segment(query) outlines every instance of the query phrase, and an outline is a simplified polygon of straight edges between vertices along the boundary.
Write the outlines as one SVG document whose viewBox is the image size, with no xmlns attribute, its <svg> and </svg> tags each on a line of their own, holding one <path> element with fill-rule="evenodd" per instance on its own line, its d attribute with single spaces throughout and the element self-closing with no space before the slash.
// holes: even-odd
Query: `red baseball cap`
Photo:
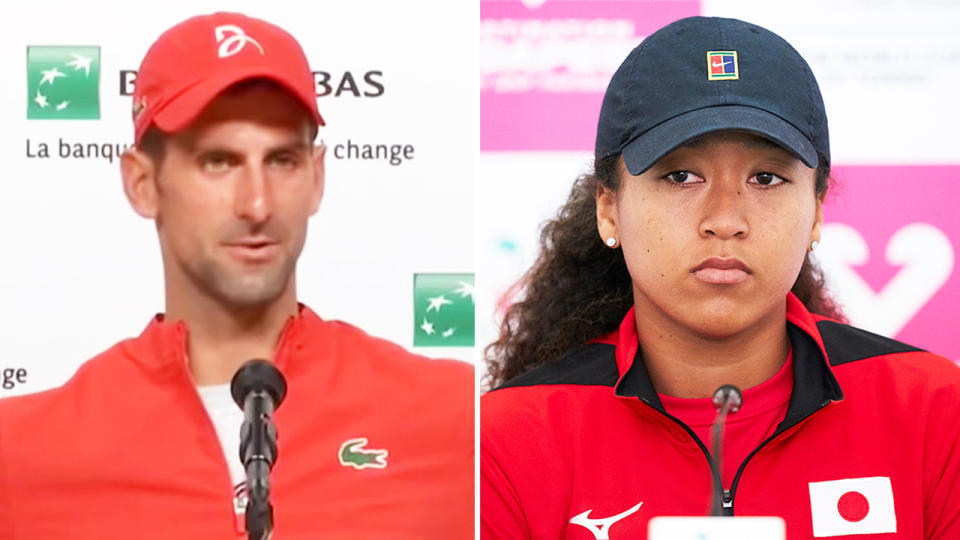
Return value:
<svg viewBox="0 0 960 540">
<path fill-rule="evenodd" d="M 148 50 L 138 71 L 133 98 L 133 116 L 136 144 L 152 124 L 165 133 L 174 133 L 186 127 L 221 92 L 235 83 L 252 78 L 264 78 L 274 81 L 287 90 L 304 105 L 317 125 L 325 125 L 317 107 L 314 77 L 301 46 L 288 32 L 268 22 L 236 13 L 221 12 L 187 19 L 163 33 Z"/>
</svg>

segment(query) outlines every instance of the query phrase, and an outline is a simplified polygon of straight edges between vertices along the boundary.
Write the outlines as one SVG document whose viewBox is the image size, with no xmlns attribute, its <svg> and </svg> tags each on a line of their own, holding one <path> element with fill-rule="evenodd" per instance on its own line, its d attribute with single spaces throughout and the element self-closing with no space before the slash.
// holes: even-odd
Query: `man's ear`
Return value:
<svg viewBox="0 0 960 540">
<path fill-rule="evenodd" d="M 125 151 L 121 156 L 120 163 L 124 192 L 134 211 L 141 216 L 148 219 L 156 219 L 158 212 L 158 196 L 156 167 L 152 160 L 145 154 L 139 150 L 132 148 Z"/>
<path fill-rule="evenodd" d="M 617 203 L 616 192 L 598 183 L 596 195 L 596 208 L 598 232 L 603 242 L 610 247 L 615 247 L 619 245 L 619 238 L 617 220 Z M 614 239 L 613 246 L 609 242 L 610 237 Z"/>
<path fill-rule="evenodd" d="M 314 166 L 314 180 L 315 184 L 312 194 L 310 211 L 311 215 L 316 213 L 322 200 L 325 183 L 325 156 L 326 146 L 322 142 L 314 147 L 311 158 Z"/>
</svg>

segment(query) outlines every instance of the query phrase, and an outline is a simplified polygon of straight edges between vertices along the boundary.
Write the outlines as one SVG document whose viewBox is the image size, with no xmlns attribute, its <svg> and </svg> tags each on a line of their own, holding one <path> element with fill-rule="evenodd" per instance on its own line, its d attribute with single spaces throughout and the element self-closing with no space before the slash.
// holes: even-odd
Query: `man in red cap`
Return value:
<svg viewBox="0 0 960 540">
<path fill-rule="evenodd" d="M 123 188 L 135 212 L 156 222 L 164 267 L 165 313 L 153 318 L 139 337 L 123 341 L 86 363 L 64 387 L 0 401 L 0 539 L 83 538 L 245 538 L 245 473 L 238 456 L 241 411 L 230 398 L 229 382 L 241 364 L 252 358 L 268 358 L 287 377 L 287 397 L 274 416 L 279 434 L 278 459 L 270 477 L 276 538 L 469 538 L 473 530 L 473 369 L 464 363 L 424 359 L 339 321 L 324 321 L 296 300 L 295 265 L 305 242 L 307 219 L 318 210 L 324 186 L 324 147 L 313 143 L 322 120 L 316 105 L 314 81 L 306 57 L 295 39 L 277 26 L 238 14 L 220 13 L 187 19 L 163 34 L 148 51 L 139 70 L 133 104 L 136 148 L 122 156 Z"/>
</svg>

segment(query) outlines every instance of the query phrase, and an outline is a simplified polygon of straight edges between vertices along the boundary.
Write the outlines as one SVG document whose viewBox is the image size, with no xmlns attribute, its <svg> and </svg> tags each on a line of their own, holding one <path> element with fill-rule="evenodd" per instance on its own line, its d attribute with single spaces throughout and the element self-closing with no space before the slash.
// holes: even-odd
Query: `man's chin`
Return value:
<svg viewBox="0 0 960 540">
<path fill-rule="evenodd" d="M 185 275 L 192 283 L 192 288 L 196 291 L 228 309 L 249 311 L 267 307 L 281 299 L 293 283 L 294 267 L 291 260 L 283 259 L 267 266 L 253 267 L 243 265 L 239 268 L 230 262 L 216 262 L 206 259 L 202 264 L 184 265 Z"/>
<path fill-rule="evenodd" d="M 289 280 L 277 279 L 251 279 L 249 277 L 245 279 L 221 281 L 212 287 L 211 294 L 224 304 L 232 308 L 245 310 L 263 308 L 268 307 L 279 300 L 283 295 Z"/>
</svg>

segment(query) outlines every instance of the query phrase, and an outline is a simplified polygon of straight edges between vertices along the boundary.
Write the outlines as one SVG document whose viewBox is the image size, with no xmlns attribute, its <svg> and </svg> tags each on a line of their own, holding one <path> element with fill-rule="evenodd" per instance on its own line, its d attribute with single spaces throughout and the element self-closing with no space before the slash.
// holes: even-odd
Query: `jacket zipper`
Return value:
<svg viewBox="0 0 960 540">
<path fill-rule="evenodd" d="M 733 502 L 742 472 L 744 471 L 746 465 L 755 454 L 767 444 L 792 428 L 807 420 L 815 414 L 822 410 L 833 401 L 828 399 L 821 403 L 819 407 L 790 425 L 778 430 L 771 436 L 762 442 L 746 457 L 739 467 L 732 482 L 730 490 L 724 490 L 729 493 L 730 507 L 729 514 L 724 514 L 733 516 Z M 725 510 L 727 505 L 724 505 Z"/>
<path fill-rule="evenodd" d="M 649 406 L 674 422 L 684 429 L 698 445 L 707 460 L 711 472 L 713 477 L 713 485 L 721 488 L 713 496 L 719 497 L 724 509 L 726 509 L 726 503 L 724 497 L 729 491 L 722 488 L 722 482 L 720 474 L 716 467 L 712 456 L 705 445 L 693 431 L 691 428 L 677 418 L 650 403 L 647 399 L 640 398 L 642 402 Z M 732 494 L 730 500 L 730 515 L 732 515 Z M 726 510 L 724 510 L 724 514 L 727 515 Z"/>
<path fill-rule="evenodd" d="M 719 498 L 723 516 L 734 516 L 734 500 L 741 475 L 746 465 L 755 454 L 770 442 L 807 419 L 830 404 L 832 400 L 827 400 L 821 403 L 819 407 L 790 425 L 778 430 L 752 450 L 740 465 L 736 473 L 729 489 L 723 487 L 720 474 L 717 468 L 722 464 L 715 464 L 712 456 L 704 444 L 688 425 L 652 404 L 644 398 L 640 398 L 642 402 L 649 406 L 682 427 L 695 441 L 705 456 L 714 479 L 714 485 L 719 487 L 714 495 Z"/>
<path fill-rule="evenodd" d="M 195 398 L 194 404 L 198 406 L 206 422 L 208 434 L 212 433 L 216 448 L 220 449 L 222 467 L 220 471 L 226 473 L 226 483 L 229 487 L 229 496 L 232 519 L 235 533 L 247 535 L 245 513 L 239 513 L 240 507 L 237 493 L 234 486 L 229 464 L 226 455 L 227 449 L 222 448 L 216 429 L 210 416 L 200 398 L 185 358 L 180 363 L 181 373 L 184 377 Z M 285 350 L 289 336 L 291 323 L 288 321 L 281 331 L 280 337 L 274 351 L 273 358 L 276 365 L 282 365 L 281 356 L 286 355 Z M 185 337 L 181 334 L 179 338 L 179 346 L 181 350 L 186 351 Z M 247 497 L 244 506 L 249 503 L 249 498 Z"/>
<path fill-rule="evenodd" d="M 730 489 L 723 489 L 721 497 L 721 502 L 724 515 L 733 515 L 733 495 Z"/>
<path fill-rule="evenodd" d="M 212 420 L 200 398 L 186 362 L 186 360 L 180 363 L 180 372 L 186 385 L 189 387 L 194 397 L 194 406 L 198 407 L 205 421 L 207 428 L 206 430 L 208 435 L 212 434 L 215 443 L 215 447 L 220 450 L 221 472 L 225 474 L 229 495 L 231 514 L 235 534 L 246 534 L 245 521 L 242 516 L 237 513 L 237 496 L 235 492 L 229 465 L 226 459 L 225 449 L 222 448 Z M 185 351 L 185 343 L 180 343 Z"/>
</svg>

